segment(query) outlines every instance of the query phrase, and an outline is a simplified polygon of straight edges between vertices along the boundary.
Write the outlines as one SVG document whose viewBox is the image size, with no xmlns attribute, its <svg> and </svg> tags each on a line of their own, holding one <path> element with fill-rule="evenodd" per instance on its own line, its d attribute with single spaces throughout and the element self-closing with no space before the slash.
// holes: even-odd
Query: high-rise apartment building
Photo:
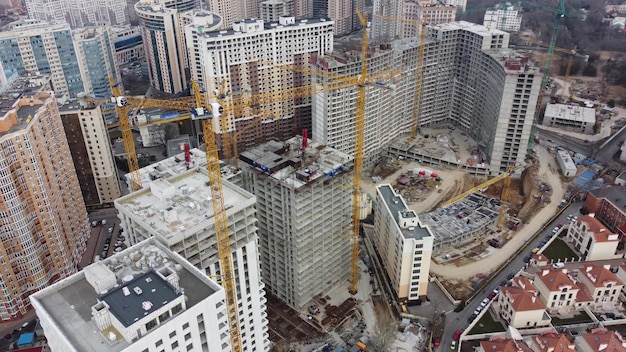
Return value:
<svg viewBox="0 0 626 352">
<path fill-rule="evenodd" d="M 177 0 L 173 1 L 157 0 L 143 0 L 136 3 L 134 7 L 136 13 L 139 18 L 145 54 L 147 60 L 149 77 L 152 87 L 164 93 L 175 94 L 180 93 L 188 88 L 188 74 L 187 51 L 183 29 L 184 25 L 181 15 L 197 7 L 198 2 L 194 0 Z"/>
<path fill-rule="evenodd" d="M 106 0 L 102 1 L 90 0 L 25 0 L 26 7 L 28 12 L 29 18 L 45 21 L 62 21 L 66 22 L 73 28 L 79 28 L 84 26 L 101 24 L 114 25 L 125 25 L 130 23 L 127 13 L 127 5 L 125 0 Z"/>
<path fill-rule="evenodd" d="M 57 97 L 67 96 L 74 98 L 84 90 L 81 74 L 73 42 L 71 31 L 68 25 L 63 23 L 50 23 L 38 20 L 21 20 L 9 24 L 0 34 L 0 74 L 8 81 L 26 72 L 31 73 L 50 74 L 52 87 Z"/>
<path fill-rule="evenodd" d="M 436 44 L 436 50 L 428 51 L 424 58 L 424 78 L 420 106 L 419 126 L 431 126 L 435 124 L 452 124 L 464 131 L 479 144 L 488 157 L 489 168 L 491 175 L 497 175 L 507 170 L 508 166 L 524 163 L 542 76 L 539 70 L 528 58 L 508 48 L 509 34 L 498 30 L 491 30 L 476 24 L 462 21 L 428 27 L 428 37 Z M 436 88 L 447 87 L 445 96 Z"/>
<path fill-rule="evenodd" d="M 166 247 L 156 239 L 150 238 L 104 260 L 97 261 L 79 272 L 37 293 L 31 297 L 51 351 L 78 352 L 137 352 L 186 351 L 231 352 L 228 319 L 223 288 L 179 255 Z"/>
<path fill-rule="evenodd" d="M 156 179 L 145 188 L 120 198 L 114 201 L 127 239 L 132 245 L 152 237 L 183 257 L 208 276 L 220 276 L 220 269 L 214 212 L 212 204 L 212 197 L 206 168 L 196 167 L 168 179 Z M 256 196 L 223 179 L 224 199 L 231 243 L 235 283 L 238 297 L 241 340 L 245 351 L 270 351 L 264 285 L 261 279 L 258 248 L 257 221 L 255 214 Z"/>
<path fill-rule="evenodd" d="M 438 1 L 421 1 L 415 0 L 400 2 L 385 0 L 374 0 L 375 15 L 372 20 L 372 40 L 375 42 L 380 42 L 384 43 L 393 40 L 419 36 L 423 27 L 420 23 L 433 25 L 452 22 L 455 20 L 457 8 L 451 5 L 447 5 Z M 381 14 L 386 17 L 375 16 Z"/>
<path fill-rule="evenodd" d="M 508 165 L 524 163 L 542 74 L 527 58 L 508 48 L 509 33 L 466 22 L 455 22 L 427 27 L 422 74 L 418 127 L 449 125 L 459 127 L 478 143 L 488 159 L 487 174 L 497 175 L 507 170 Z M 366 88 L 364 164 L 368 168 L 374 165 L 382 149 L 398 136 L 409 134 L 413 121 L 413 108 L 415 97 L 416 67 L 419 42 L 416 38 L 406 38 L 371 50 L 367 61 L 371 76 L 382 70 L 400 70 L 403 74 L 391 79 L 379 79 L 380 85 L 391 89 L 373 86 Z M 353 153 L 355 136 L 354 122 L 356 98 L 356 87 L 351 87 L 314 95 L 312 108 L 313 124 L 313 138 L 349 154 Z M 353 51 L 345 53 L 335 53 L 316 59 L 315 66 L 323 70 L 351 76 L 359 74 L 361 69 L 360 52 Z M 420 159 L 416 153 L 394 150 L 392 155 Z"/>
<path fill-rule="evenodd" d="M 429 273 L 433 248 L 433 236 L 429 228 L 421 223 L 418 216 L 414 211 L 409 209 L 403 198 L 388 184 L 377 186 L 376 197 L 377 211 L 375 212 L 373 241 L 382 260 L 383 265 L 390 279 L 391 285 L 400 301 L 415 301 L 426 296 L 429 279 Z"/>
<path fill-rule="evenodd" d="M 100 96 L 111 96 L 111 91 L 109 77 L 113 77 L 116 82 L 121 81 L 121 78 L 115 56 L 115 48 L 111 36 L 111 31 L 109 27 L 87 27 L 85 28 L 77 29 L 73 31 L 74 44 L 85 91 L 86 92 Z"/>
<path fill-rule="evenodd" d="M 490 28 L 513 32 L 517 32 L 520 30 L 522 21 L 522 8 L 518 6 L 514 6 L 509 3 L 498 4 L 493 8 L 486 10 L 484 17 L 483 24 L 485 27 Z"/>
<path fill-rule="evenodd" d="M 85 250 L 90 230 L 86 212 L 76 174 L 54 95 L 49 89 L 50 76 L 17 78 L 0 96 L 0 184 L 1 191 L 0 204 L 0 237 L 3 247 L 0 271 L 0 320 L 5 321 L 20 318 L 31 309 L 30 295 L 61 279 L 75 273 Z"/>
<path fill-rule="evenodd" d="M 100 104 L 96 105 L 85 101 L 72 101 L 59 106 L 59 110 L 64 129 L 84 202 L 87 207 L 98 206 L 104 204 L 112 204 L 114 200 L 121 196 L 116 165 L 111 150 L 111 143 Z"/>
<path fill-rule="evenodd" d="M 295 309 L 303 308 L 318 295 L 324 296 L 330 289 L 347 280 L 350 269 L 351 196 L 352 190 L 342 185 L 351 183 L 352 156 L 297 136 L 284 142 L 271 141 L 246 151 L 240 154 L 240 165 L 244 166 L 244 186 L 256 195 L 260 254 L 263 271 L 263 279 L 270 291 Z"/>
<path fill-rule="evenodd" d="M 312 18 L 328 18 L 335 22 L 334 23 L 333 32 L 335 36 L 343 36 L 349 34 L 353 31 L 353 25 L 355 5 L 355 0 L 311 0 L 312 4 Z M 358 5 L 364 5 L 359 0 Z M 359 10 L 363 10 L 361 7 Z"/>
<path fill-rule="evenodd" d="M 266 0 L 259 3 L 260 13 L 260 18 L 265 22 L 270 23 L 275 22 L 279 22 L 280 17 L 287 16 L 293 16 L 293 2 L 286 0 Z"/>
<path fill-rule="evenodd" d="M 443 3 L 447 5 L 450 5 L 455 7 L 460 8 L 461 11 L 464 12 L 466 11 L 467 1 L 468 0 L 442 0 Z M 432 0 L 428 0 L 430 1 Z"/>
<path fill-rule="evenodd" d="M 321 19 L 296 20 L 292 17 L 281 17 L 278 23 L 267 23 L 259 19 L 248 19 L 234 24 L 232 30 L 216 32 L 198 32 L 196 25 L 189 25 L 185 28 L 190 60 L 191 78 L 199 83 L 209 92 L 219 91 L 224 85 L 230 94 L 229 100 L 238 93 L 245 94 L 259 94 L 279 91 L 310 84 L 309 74 L 292 71 L 288 68 L 280 68 L 281 65 L 307 66 L 312 54 L 322 55 L 333 50 L 333 21 Z M 279 101 L 266 103 L 232 112 L 227 117 L 227 127 L 231 130 L 246 130 L 237 137 L 238 145 L 240 150 L 274 138 L 282 140 L 292 137 L 304 128 L 310 128 L 310 97 L 294 99 L 283 99 Z M 215 132 L 221 133 L 221 126 L 218 119 L 213 119 Z M 222 140 L 218 136 L 218 144 Z"/>
<path fill-rule="evenodd" d="M 216 14 L 223 19 L 222 28 L 220 29 L 231 29 L 234 23 L 249 18 L 258 18 L 260 14 L 259 12 L 260 0 L 208 0 L 209 10 Z"/>
<path fill-rule="evenodd" d="M 144 50 L 142 34 L 140 27 L 136 26 L 126 26 L 124 27 L 111 27 L 110 30 L 111 39 L 113 42 L 115 50 L 116 61 L 118 65 L 123 65 L 138 59 L 144 58 Z"/>
<path fill-rule="evenodd" d="M 366 86 L 363 162 L 366 169 L 374 166 L 378 159 L 381 150 L 395 138 L 409 130 L 411 126 L 412 104 L 415 93 L 415 73 L 419 47 L 417 41 L 397 42 L 392 45 L 383 45 L 371 49 L 368 55 L 368 74 L 373 75 L 384 71 L 389 74 L 377 78 L 377 84 Z M 318 93 L 312 99 L 312 139 L 337 149 L 350 155 L 354 155 L 356 133 L 354 120 L 356 113 L 357 86 Z M 325 56 L 316 56 L 312 60 L 316 69 L 339 75 L 354 76 L 361 74 L 362 63 L 360 51 L 349 51 L 344 53 L 337 51 Z M 324 79 L 314 78 L 317 83 L 322 83 Z"/>
</svg>

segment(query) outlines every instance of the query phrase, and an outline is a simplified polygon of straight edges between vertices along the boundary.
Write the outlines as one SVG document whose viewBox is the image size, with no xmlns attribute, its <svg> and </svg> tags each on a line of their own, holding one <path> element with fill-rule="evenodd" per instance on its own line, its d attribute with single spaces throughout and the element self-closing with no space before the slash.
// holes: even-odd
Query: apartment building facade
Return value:
<svg viewBox="0 0 626 352">
<path fill-rule="evenodd" d="M 112 40 L 115 50 L 115 60 L 118 65 L 123 65 L 136 60 L 144 58 L 145 55 L 142 36 L 140 27 L 136 26 L 126 26 L 122 27 L 118 26 L 110 28 L 111 42 Z"/>
<path fill-rule="evenodd" d="M 562 311 L 566 312 L 581 309 L 583 306 L 592 304 L 593 299 L 585 286 L 581 285 L 566 269 L 554 269 L 549 267 L 545 267 L 536 273 L 533 281 L 541 300 L 545 305 L 548 312 L 555 312 Z"/>
<path fill-rule="evenodd" d="M 581 255 L 586 261 L 621 258 L 621 254 L 617 254 L 617 247 L 620 241 L 618 234 L 610 231 L 597 219 L 589 215 L 585 215 L 571 223 L 567 231 L 566 238 Z"/>
<path fill-rule="evenodd" d="M 50 23 L 39 20 L 22 20 L 10 23 L 0 35 L 0 46 L 4 50 L 0 50 L 0 73 L 5 83 L 25 73 L 40 74 L 47 74 L 51 76 L 51 84 L 57 98 L 64 96 L 74 98 L 84 90 L 79 64 L 77 58 L 70 27 L 64 23 Z"/>
<path fill-rule="evenodd" d="M 130 244 L 135 244 L 153 236 L 174 252 L 179 254 L 208 276 L 219 277 L 221 273 L 219 261 L 212 197 L 206 168 L 195 167 L 167 179 L 162 178 L 154 180 L 145 188 L 117 199 L 115 203 L 124 233 Z M 261 278 L 259 257 L 256 212 L 255 207 L 257 200 L 254 195 L 234 185 L 228 181 L 222 180 L 233 262 L 234 276 L 238 297 L 241 338 L 244 349 L 268 352 L 270 347 L 267 323 L 265 285 Z"/>
<path fill-rule="evenodd" d="M 351 33 L 355 26 L 355 18 L 356 10 L 363 11 L 364 2 L 357 0 L 310 0 L 312 3 L 312 13 L 310 17 L 315 18 L 328 18 L 334 22 L 333 32 L 336 37 L 344 36 Z"/>
<path fill-rule="evenodd" d="M 117 352 L 197 351 L 226 352 L 231 350 L 224 290 L 212 279 L 154 238 L 150 238 L 108 258 L 91 264 L 83 270 L 33 295 L 32 300 L 50 348 L 54 351 L 78 352 L 82 351 Z"/>
<path fill-rule="evenodd" d="M 334 287 L 347 280 L 350 272 L 350 249 L 352 190 L 344 185 L 351 183 L 352 156 L 298 136 L 283 142 L 271 141 L 240 153 L 240 164 L 244 172 L 244 187 L 257 196 L 257 205 L 260 257 L 263 270 L 262 275 L 269 291 L 297 310 L 313 301 L 316 296 L 323 296 Z"/>
<path fill-rule="evenodd" d="M 103 24 L 110 25 L 125 25 L 129 24 L 129 17 L 127 13 L 127 3 L 123 0 L 106 0 L 102 1 L 90 0 L 83 1 L 75 0 L 26 0 L 25 4 L 28 12 L 29 18 L 44 21 L 61 21 L 66 22 L 73 28 L 78 28 L 91 25 Z"/>
<path fill-rule="evenodd" d="M 622 199 L 626 199 L 626 187 L 618 186 L 608 186 L 589 191 L 586 196 L 585 203 L 583 207 L 584 211 L 590 214 L 593 213 L 595 218 L 598 220 L 612 232 L 619 233 L 622 237 L 626 232 L 626 213 L 619 204 Z"/>
<path fill-rule="evenodd" d="M 223 86 L 230 93 L 229 100 L 241 96 L 265 94 L 264 102 L 233 111 L 228 111 L 222 116 L 230 132 L 239 131 L 236 135 L 239 151 L 272 139 L 285 140 L 299 133 L 305 128 L 310 129 L 310 97 L 306 96 L 293 98 L 289 92 L 295 88 L 310 84 L 309 74 L 279 67 L 282 65 L 307 66 L 312 54 L 320 55 L 333 50 L 333 21 L 324 18 L 297 20 L 293 17 L 281 17 L 278 23 L 267 23 L 259 19 L 248 19 L 235 23 L 231 30 L 215 32 L 197 31 L 197 26 L 191 25 L 186 27 L 187 45 L 190 51 L 191 79 L 195 80 L 209 92 L 220 92 Z M 217 141 L 221 146 L 221 134 L 222 128 L 219 119 L 213 119 L 215 130 L 218 134 Z M 287 95 L 282 97 L 274 92 L 285 90 Z"/>
<path fill-rule="evenodd" d="M 117 168 L 111 150 L 111 144 L 101 106 L 84 101 L 66 103 L 58 107 L 65 133 L 83 198 L 86 207 L 95 207 L 105 204 L 112 204 L 114 200 L 121 196 L 121 191 L 118 180 Z"/>
<path fill-rule="evenodd" d="M 619 298 L 621 292 L 624 286 L 623 282 L 613 273 L 610 270 L 610 265 L 605 266 L 590 264 L 584 264 L 579 270 L 578 278 L 582 284 L 586 286 L 593 299 L 592 305 L 596 307 L 601 307 L 605 305 L 620 305 Z"/>
<path fill-rule="evenodd" d="M 51 284 L 76 272 L 86 247 L 86 242 L 90 234 L 90 230 L 86 212 L 54 94 L 50 90 L 50 76 L 19 78 L 1 95 L 0 104 L 3 114 L 0 118 L 0 184 L 2 196 L 0 200 L 0 234 L 3 246 L 3 265 L 0 270 L 0 320 L 7 321 L 21 318 L 32 308 L 29 296 Z"/>
<path fill-rule="evenodd" d="M 99 96 L 108 96 L 112 95 L 109 81 L 109 77 L 113 77 L 116 82 L 122 81 L 115 55 L 115 49 L 114 44 L 111 39 L 111 30 L 107 27 L 87 27 L 79 29 L 73 31 L 73 39 L 82 79 L 85 92 Z"/>
<path fill-rule="evenodd" d="M 509 32 L 516 32 L 520 31 L 523 17 L 522 14 L 523 9 L 518 6 L 514 6 L 509 3 L 497 4 L 493 8 L 485 10 L 483 25 L 488 28 L 501 30 Z"/>
<path fill-rule="evenodd" d="M 167 94 L 177 94 L 188 88 L 188 77 L 187 48 L 185 44 L 184 23 L 181 15 L 196 8 L 199 3 L 193 0 L 178 0 L 174 1 L 156 0 L 146 0 L 135 3 L 134 9 L 139 19 L 150 82 L 152 87 Z"/>
<path fill-rule="evenodd" d="M 391 280 L 391 285 L 400 301 L 416 301 L 426 296 L 427 292 L 431 259 L 433 248 L 433 237 L 428 227 L 423 225 L 414 211 L 410 210 L 401 195 L 397 194 L 390 184 L 386 184 L 377 186 L 376 203 L 378 205 L 374 221 L 374 243 L 387 274 Z"/>
</svg>

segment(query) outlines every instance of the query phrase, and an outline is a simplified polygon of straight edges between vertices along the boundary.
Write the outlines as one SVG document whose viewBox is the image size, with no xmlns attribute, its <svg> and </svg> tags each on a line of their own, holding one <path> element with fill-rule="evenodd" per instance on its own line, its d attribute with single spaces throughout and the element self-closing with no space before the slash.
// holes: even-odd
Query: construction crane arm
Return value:
<svg viewBox="0 0 626 352">
<path fill-rule="evenodd" d="M 470 189 L 465 192 L 446 201 L 441 203 L 441 206 L 446 206 L 453 203 L 458 201 L 476 192 L 481 189 L 485 188 L 496 183 L 501 180 L 506 178 L 518 170 L 525 166 L 521 164 L 515 167 L 511 168 L 507 171 L 491 179 L 490 179 L 483 183 Z"/>
</svg>

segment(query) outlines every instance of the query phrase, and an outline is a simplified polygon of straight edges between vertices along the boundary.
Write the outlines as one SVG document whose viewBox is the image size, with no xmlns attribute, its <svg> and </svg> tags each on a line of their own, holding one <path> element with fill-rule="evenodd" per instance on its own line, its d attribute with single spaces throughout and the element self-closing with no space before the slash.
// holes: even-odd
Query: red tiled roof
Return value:
<svg viewBox="0 0 626 352">
<path fill-rule="evenodd" d="M 538 336 L 534 336 L 533 339 L 534 344 L 538 347 L 537 352 L 576 352 L 575 345 L 574 343 L 569 341 L 567 337 L 563 334 L 556 333 L 550 332 L 552 333 L 546 333 Z"/>
<path fill-rule="evenodd" d="M 588 302 L 593 302 L 594 300 L 593 296 L 589 293 L 587 289 L 584 285 L 579 283 L 580 284 L 576 284 L 576 286 L 579 290 L 578 291 L 575 299 L 577 303 Z"/>
<path fill-rule="evenodd" d="M 524 311 L 541 310 L 545 310 L 546 306 L 537 296 L 537 290 L 530 280 L 525 277 L 519 276 L 513 279 L 513 285 L 501 288 L 501 294 L 505 297 L 509 297 L 511 308 L 517 312 Z"/>
<path fill-rule="evenodd" d="M 598 220 L 594 217 L 588 215 L 584 215 L 577 220 L 577 222 L 584 222 L 586 225 L 589 231 L 594 232 L 598 232 L 604 228 L 604 232 L 609 230 Z"/>
<path fill-rule="evenodd" d="M 580 271 L 581 275 L 585 276 L 592 284 L 595 288 L 606 287 L 607 283 L 614 283 L 614 285 L 624 285 L 619 278 L 609 270 L 603 266 L 590 264 L 581 266 Z"/>
<path fill-rule="evenodd" d="M 576 286 L 570 277 L 561 269 L 543 268 L 542 270 L 536 273 L 535 278 L 543 282 L 546 287 L 552 292 L 557 291 L 561 291 L 561 287 L 566 286 Z"/>
<path fill-rule="evenodd" d="M 620 335 L 613 331 L 609 331 L 605 329 L 596 329 L 589 333 L 583 334 L 582 337 L 589 345 L 593 351 L 604 352 L 626 352 L 626 344 Z"/>
<path fill-rule="evenodd" d="M 481 340 L 480 345 L 484 351 L 510 352 L 533 352 L 531 348 L 526 345 L 523 341 L 518 341 L 510 339 L 506 339 L 504 340 L 482 341 Z"/>
</svg>

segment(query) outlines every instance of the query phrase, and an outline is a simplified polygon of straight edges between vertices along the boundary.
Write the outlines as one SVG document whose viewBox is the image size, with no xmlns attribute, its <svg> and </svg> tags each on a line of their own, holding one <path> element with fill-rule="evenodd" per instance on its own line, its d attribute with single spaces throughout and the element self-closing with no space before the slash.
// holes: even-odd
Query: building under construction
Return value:
<svg viewBox="0 0 626 352">
<path fill-rule="evenodd" d="M 430 229 L 434 237 L 433 251 L 438 252 L 444 251 L 453 247 L 459 247 L 472 241 L 478 236 L 486 233 L 488 228 L 495 225 L 498 219 L 501 203 L 499 199 L 489 197 L 480 193 L 474 193 L 459 201 L 425 214 L 419 215 L 422 224 Z"/>
<path fill-rule="evenodd" d="M 350 268 L 350 235 L 352 190 L 350 186 L 353 157 L 329 147 L 310 141 L 304 133 L 304 137 L 296 136 L 284 142 L 271 141 L 241 153 L 240 158 L 244 174 L 244 187 L 256 195 L 260 253 L 263 279 L 268 290 L 294 308 L 300 309 L 320 294 L 324 294 L 341 282 L 348 279 Z"/>
</svg>

